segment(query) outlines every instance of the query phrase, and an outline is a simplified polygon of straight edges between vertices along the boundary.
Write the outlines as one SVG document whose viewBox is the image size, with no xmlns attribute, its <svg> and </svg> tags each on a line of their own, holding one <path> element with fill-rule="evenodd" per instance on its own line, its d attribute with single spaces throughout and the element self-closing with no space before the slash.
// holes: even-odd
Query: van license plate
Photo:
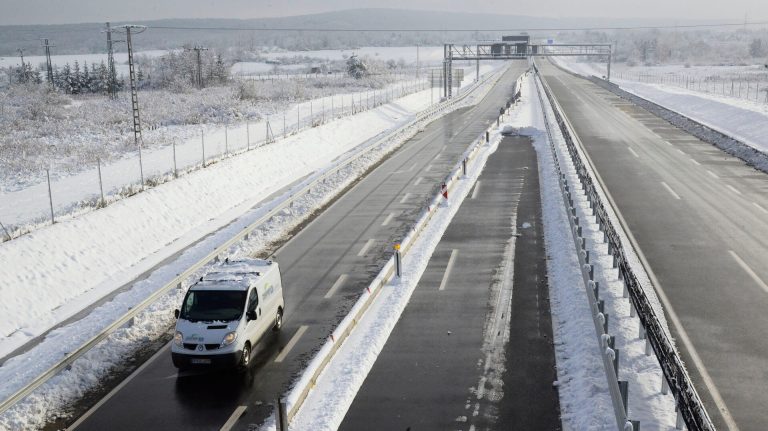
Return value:
<svg viewBox="0 0 768 431">
<path fill-rule="evenodd" d="M 211 363 L 211 359 L 205 358 L 193 358 L 190 360 L 192 364 L 209 364 Z"/>
</svg>

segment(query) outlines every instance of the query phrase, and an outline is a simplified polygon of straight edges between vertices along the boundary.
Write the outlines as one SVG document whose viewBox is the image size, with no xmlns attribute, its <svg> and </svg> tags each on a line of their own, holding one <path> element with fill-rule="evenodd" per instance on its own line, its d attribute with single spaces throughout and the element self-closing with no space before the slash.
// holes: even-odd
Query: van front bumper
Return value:
<svg viewBox="0 0 768 431">
<path fill-rule="evenodd" d="M 173 363 L 176 368 L 205 367 L 228 368 L 233 368 L 237 367 L 241 360 L 242 354 L 241 350 L 230 353 L 217 354 L 211 355 L 199 354 L 187 354 L 172 352 L 172 359 Z"/>
</svg>

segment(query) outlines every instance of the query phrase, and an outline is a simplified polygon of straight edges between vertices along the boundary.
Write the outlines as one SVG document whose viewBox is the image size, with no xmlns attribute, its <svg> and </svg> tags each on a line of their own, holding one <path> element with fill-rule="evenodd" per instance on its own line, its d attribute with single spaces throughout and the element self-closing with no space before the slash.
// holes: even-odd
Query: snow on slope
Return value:
<svg viewBox="0 0 768 431">
<path fill-rule="evenodd" d="M 0 297 L 4 298 L 0 306 L 0 335 L 0 357 L 123 284 L 210 232 L 232 221 L 235 217 L 273 193 L 324 166 L 345 152 L 385 131 L 409 121 L 415 113 L 429 104 L 429 91 L 423 91 L 391 104 L 327 124 L 213 165 L 83 216 L 47 227 L 0 245 Z"/>
<path fill-rule="evenodd" d="M 173 323 L 173 309 L 177 307 L 185 289 L 174 289 L 137 316 L 132 325 L 119 329 L 77 361 L 68 369 L 53 377 L 22 401 L 0 416 L 0 429 L 29 429 L 42 427 L 53 416 L 58 417 L 69 414 L 61 409 L 88 391 L 100 385 L 101 381 L 140 349 L 147 349 L 147 343 L 161 337 Z M 158 288 L 173 278 L 175 274 L 205 256 L 211 249 L 240 231 L 242 225 L 253 223 L 291 192 L 284 189 L 285 193 L 270 202 L 249 210 L 240 216 L 237 221 L 208 236 L 138 282 L 112 300 L 100 306 L 78 321 L 56 329 L 45 336 L 41 343 L 29 351 L 10 359 L 0 367 L 0 381 L 6 382 L 0 389 L 0 399 L 8 396 L 32 378 L 38 375 L 59 358 L 81 344 Z M 385 155 L 419 129 L 414 126 L 411 131 L 397 139 L 388 141 L 369 152 L 313 188 L 311 193 L 303 195 L 291 206 L 253 232 L 249 240 L 240 243 L 231 250 L 235 258 L 258 252 L 296 227 L 318 208 L 327 203 Z M 487 84 L 454 108 L 474 104 L 487 88 Z M 301 183 L 289 188 L 301 188 Z M 157 354 L 168 353 L 162 350 Z"/>
</svg>

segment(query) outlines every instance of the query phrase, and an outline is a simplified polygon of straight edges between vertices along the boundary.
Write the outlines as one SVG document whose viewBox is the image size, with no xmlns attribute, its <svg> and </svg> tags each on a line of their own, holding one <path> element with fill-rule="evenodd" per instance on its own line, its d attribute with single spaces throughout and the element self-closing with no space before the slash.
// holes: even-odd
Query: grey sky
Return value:
<svg viewBox="0 0 768 431">
<path fill-rule="evenodd" d="M 750 21 L 763 21 L 768 19 L 768 0 L 732 0 L 726 1 L 704 0 L 553 0 L 520 2 L 507 0 L 267 0 L 17 0 L 0 0 L 0 25 L 27 24 L 48 24 L 158 19 L 163 18 L 254 18 L 306 14 L 344 9 L 377 7 L 508 14 L 558 18 L 575 17 L 702 19 L 744 20 L 745 13 Z"/>
</svg>

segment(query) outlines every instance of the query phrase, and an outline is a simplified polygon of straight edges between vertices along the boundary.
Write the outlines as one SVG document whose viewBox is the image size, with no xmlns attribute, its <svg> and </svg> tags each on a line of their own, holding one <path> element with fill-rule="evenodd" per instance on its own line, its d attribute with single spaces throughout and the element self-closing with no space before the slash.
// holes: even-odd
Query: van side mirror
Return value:
<svg viewBox="0 0 768 431">
<path fill-rule="evenodd" d="M 251 310 L 253 311 L 248 311 L 246 314 L 248 321 L 257 319 L 257 315 L 255 310 Z"/>
<path fill-rule="evenodd" d="M 180 315 L 180 311 L 179 309 L 175 309 L 174 311 L 174 315 L 176 319 L 178 319 Z"/>
</svg>

